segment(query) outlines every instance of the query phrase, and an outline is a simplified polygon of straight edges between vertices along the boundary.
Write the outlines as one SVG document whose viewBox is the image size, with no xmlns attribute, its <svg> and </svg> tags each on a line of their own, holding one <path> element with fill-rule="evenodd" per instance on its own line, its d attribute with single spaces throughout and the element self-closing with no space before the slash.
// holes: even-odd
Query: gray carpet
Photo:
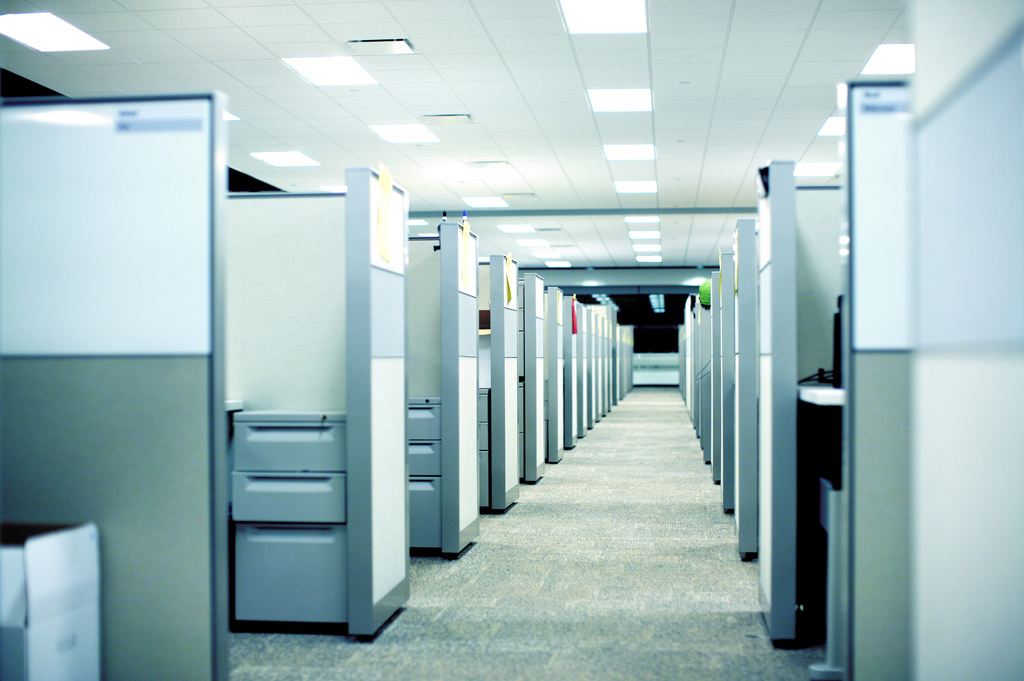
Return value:
<svg viewBox="0 0 1024 681">
<path fill-rule="evenodd" d="M 636 388 L 536 485 L 523 487 L 519 502 L 503 515 L 481 517 L 481 539 L 457 560 L 412 558 L 411 597 L 405 608 L 371 644 L 336 636 L 268 634 L 231 634 L 232 681 L 446 679 L 526 680 L 807 679 L 807 664 L 825 657 L 821 647 L 792 651 L 773 649 L 759 611 L 756 563 L 741 563 L 736 552 L 732 517 L 721 512 L 721 488 L 712 484 L 677 389 Z"/>
</svg>

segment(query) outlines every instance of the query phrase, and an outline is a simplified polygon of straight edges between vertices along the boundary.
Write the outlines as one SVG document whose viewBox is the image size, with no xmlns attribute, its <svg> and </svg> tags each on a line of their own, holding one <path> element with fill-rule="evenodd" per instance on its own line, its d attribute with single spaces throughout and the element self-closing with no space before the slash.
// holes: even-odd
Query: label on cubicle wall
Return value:
<svg viewBox="0 0 1024 681">
<path fill-rule="evenodd" d="M 371 251 L 371 264 L 375 267 L 401 274 L 405 272 L 407 239 L 406 214 L 407 194 L 394 186 L 385 168 L 381 166 L 381 172 L 374 172 L 377 181 L 370 181 Z"/>
<path fill-rule="evenodd" d="M 465 222 L 459 228 L 459 267 L 460 271 L 459 284 L 459 291 L 477 298 L 478 294 L 477 281 L 479 268 L 477 251 L 478 247 L 476 236 L 471 233 L 469 223 Z"/>
<path fill-rule="evenodd" d="M 7 355 L 93 356 L 98 355 L 205 355 L 211 351 L 211 315 L 214 161 L 214 98 L 208 97 L 142 99 L 99 102 L 28 103 L 5 106 L 0 112 L 3 147 L 0 157 L 0 183 L 5 191 L 0 211 L 0 351 Z"/>
<path fill-rule="evenodd" d="M 505 307 L 512 310 L 518 309 L 516 297 L 518 286 L 517 277 L 518 279 L 517 266 L 510 253 L 505 256 L 504 275 L 504 287 Z"/>
</svg>

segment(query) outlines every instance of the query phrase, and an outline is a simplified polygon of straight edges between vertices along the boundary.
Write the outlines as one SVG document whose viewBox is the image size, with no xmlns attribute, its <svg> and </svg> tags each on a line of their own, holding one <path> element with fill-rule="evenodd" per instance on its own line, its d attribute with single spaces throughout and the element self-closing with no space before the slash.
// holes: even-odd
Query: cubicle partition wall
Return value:
<svg viewBox="0 0 1024 681">
<path fill-rule="evenodd" d="M 720 422 L 717 450 L 720 458 L 723 510 L 727 513 L 732 513 L 735 509 L 735 434 L 734 430 L 735 410 L 735 306 L 736 272 L 733 252 L 721 253 L 721 286 L 717 300 L 721 347 L 720 352 L 719 369 L 720 384 L 717 417 Z"/>
<path fill-rule="evenodd" d="M 758 526 L 758 435 L 757 422 L 758 396 L 757 373 L 758 366 L 757 303 L 758 256 L 757 251 L 756 221 L 752 219 L 739 219 L 734 232 L 735 254 L 735 398 L 734 433 L 735 491 L 735 514 L 738 553 L 743 560 L 751 560 L 757 556 Z"/>
<path fill-rule="evenodd" d="M 440 224 L 438 237 L 415 237 L 410 239 L 408 280 L 409 386 L 410 547 L 439 549 L 444 555 L 456 555 L 479 535 L 479 468 L 477 458 L 478 335 L 476 238 L 465 224 L 444 223 Z"/>
<path fill-rule="evenodd" d="M 481 412 L 481 440 L 487 442 L 487 451 L 480 450 L 480 506 L 492 512 L 503 512 L 519 497 L 519 469 L 517 409 L 518 372 L 517 347 L 518 324 L 517 319 L 517 263 L 501 255 L 492 255 L 489 262 L 480 264 L 478 305 L 481 313 L 481 325 L 479 337 L 481 399 L 477 407 Z"/>
<path fill-rule="evenodd" d="M 348 170 L 348 195 L 236 195 L 229 202 L 227 241 L 227 394 L 245 406 L 234 417 L 232 448 L 232 516 L 234 559 L 234 617 L 239 623 L 274 622 L 345 624 L 351 635 L 372 636 L 408 599 L 408 494 L 405 339 L 406 193 L 386 176 L 365 168 Z"/>
<path fill-rule="evenodd" d="M 618 362 L 619 384 L 619 399 L 622 400 L 632 389 L 633 337 L 634 326 L 630 325 L 622 325 L 619 329 L 619 345 Z"/>
<path fill-rule="evenodd" d="M 721 383 L 721 320 L 720 289 L 722 279 L 720 270 L 711 278 L 711 302 L 710 315 L 711 327 L 710 336 L 711 340 L 710 363 L 709 371 L 711 379 L 711 469 L 712 479 L 715 484 L 721 484 L 722 454 Z"/>
<path fill-rule="evenodd" d="M 0 110 L 0 187 L 0 390 L 3 520 L 8 523 L 96 523 L 100 546 L 98 631 L 60 629 L 69 622 L 55 621 L 55 655 L 74 645 L 86 651 L 75 671 L 110 681 L 142 679 L 211 679 L 228 677 L 227 463 L 224 407 L 222 239 L 219 222 L 227 173 L 221 97 L 205 96 L 6 102 Z"/>
<path fill-rule="evenodd" d="M 562 325 L 558 330 L 563 336 L 562 346 L 564 357 L 563 382 L 564 387 L 563 422 L 563 445 L 566 450 L 574 448 L 577 440 L 578 426 L 577 416 L 579 409 L 578 372 L 578 359 L 576 309 L 576 300 L 574 295 L 567 303 L 562 305 Z"/>
<path fill-rule="evenodd" d="M 701 401 L 703 366 L 703 350 L 701 346 L 701 340 L 703 333 L 701 324 L 702 314 L 702 307 L 698 296 L 694 296 L 694 304 L 692 312 L 692 320 L 693 326 L 691 342 L 693 351 L 692 377 L 693 423 L 695 434 L 700 444 L 702 422 L 701 409 Z"/>
<path fill-rule="evenodd" d="M 824 629 L 824 535 L 818 511 L 819 484 L 817 463 L 810 457 L 800 465 L 796 444 L 798 380 L 832 364 L 832 334 L 835 303 L 842 289 L 837 248 L 840 228 L 841 194 L 837 188 L 795 188 L 792 162 L 771 162 L 765 176 L 759 174 L 759 219 L 761 231 L 759 246 L 760 361 L 759 404 L 759 559 L 762 606 L 771 638 L 777 642 L 819 640 Z"/>
<path fill-rule="evenodd" d="M 545 359 L 544 365 L 545 371 L 546 463 L 557 463 L 562 459 L 565 437 L 564 433 L 565 381 L 563 294 L 560 288 L 549 287 L 545 292 L 546 310 L 544 331 Z"/>
<path fill-rule="evenodd" d="M 620 373 L 619 369 L 620 353 L 620 327 L 617 320 L 613 320 L 609 341 L 611 356 L 610 366 L 611 368 L 611 406 L 613 407 L 617 405 L 620 398 Z"/>
<path fill-rule="evenodd" d="M 519 473 L 521 480 L 530 483 L 538 482 L 544 474 L 546 443 L 544 397 L 544 298 L 543 279 L 534 273 L 527 273 L 518 283 L 520 294 L 518 313 L 518 327 L 519 403 L 519 431 L 521 440 Z"/>
<path fill-rule="evenodd" d="M 691 424 L 695 421 L 693 391 L 693 369 L 694 359 L 693 354 L 694 332 L 693 306 L 695 298 L 691 295 L 686 298 L 684 305 L 684 323 L 681 329 L 683 337 L 683 342 L 680 347 L 680 355 L 684 358 L 682 363 L 680 377 L 681 387 Z"/>
<path fill-rule="evenodd" d="M 578 356 L 577 367 L 577 439 L 586 437 L 588 429 L 592 428 L 590 388 L 590 366 L 591 350 L 589 342 L 589 322 L 588 307 L 574 300 L 576 328 L 576 347 Z"/>
<path fill-rule="evenodd" d="M 713 424 L 714 406 L 712 398 L 713 386 L 712 368 L 713 364 L 713 308 L 700 306 L 698 312 L 700 335 L 701 368 L 700 373 L 700 438 L 705 464 L 711 464 L 714 440 Z M 717 271 L 712 271 L 711 276 L 713 282 L 717 277 Z"/>
</svg>

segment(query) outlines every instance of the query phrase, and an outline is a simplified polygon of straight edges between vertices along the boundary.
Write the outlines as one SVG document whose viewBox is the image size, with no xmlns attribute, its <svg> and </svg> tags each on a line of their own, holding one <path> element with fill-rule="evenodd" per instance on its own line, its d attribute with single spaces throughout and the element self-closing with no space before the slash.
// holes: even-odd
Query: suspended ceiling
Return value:
<svg viewBox="0 0 1024 681">
<path fill-rule="evenodd" d="M 3 0 L 4 13 L 50 11 L 109 45 L 105 51 L 41 53 L 0 36 L 0 66 L 71 97 L 221 90 L 229 96 L 229 110 L 242 120 L 230 123 L 230 166 L 287 191 L 306 192 L 344 183 L 345 167 L 385 163 L 397 181 L 411 191 L 411 211 L 435 217 L 443 210 L 460 217 L 465 196 L 504 196 L 510 208 L 470 217 L 484 253 L 512 252 L 524 268 L 543 264 L 496 225 L 527 222 L 575 267 L 636 267 L 623 215 L 638 212 L 661 214 L 663 267 L 717 265 L 719 249 L 730 250 L 734 223 L 754 208 L 754 170 L 770 160 L 839 161 L 837 138 L 816 136 L 827 116 L 837 114 L 835 84 L 855 79 L 878 43 L 911 41 L 906 0 L 648 0 L 648 33 L 620 35 L 567 35 L 557 0 L 392 0 L 328 2 L 289 0 Z M 286 66 L 280 58 L 350 55 L 348 40 L 407 38 L 415 54 L 356 58 L 380 84 L 317 88 Z M 654 107 L 650 113 L 593 113 L 585 91 L 590 88 L 652 88 Z M 425 122 L 441 142 L 434 144 L 388 144 L 367 126 Z M 299 150 L 322 163 L 319 167 L 275 168 L 250 157 L 250 152 Z M 602 144 L 655 144 L 655 161 L 607 161 Z M 658 180 L 658 194 L 616 194 L 615 180 Z M 423 116 L 468 113 L 471 123 L 438 126 Z M 834 177 L 808 182 L 834 185 Z"/>
</svg>

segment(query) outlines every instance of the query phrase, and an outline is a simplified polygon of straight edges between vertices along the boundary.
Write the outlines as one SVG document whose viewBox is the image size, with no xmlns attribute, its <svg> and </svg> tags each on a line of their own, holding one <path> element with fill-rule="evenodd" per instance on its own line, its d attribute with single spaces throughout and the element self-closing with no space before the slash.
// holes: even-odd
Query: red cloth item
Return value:
<svg viewBox="0 0 1024 681">
<path fill-rule="evenodd" d="M 576 303 L 575 294 L 572 301 L 572 333 L 577 335 L 577 326 Z"/>
</svg>

